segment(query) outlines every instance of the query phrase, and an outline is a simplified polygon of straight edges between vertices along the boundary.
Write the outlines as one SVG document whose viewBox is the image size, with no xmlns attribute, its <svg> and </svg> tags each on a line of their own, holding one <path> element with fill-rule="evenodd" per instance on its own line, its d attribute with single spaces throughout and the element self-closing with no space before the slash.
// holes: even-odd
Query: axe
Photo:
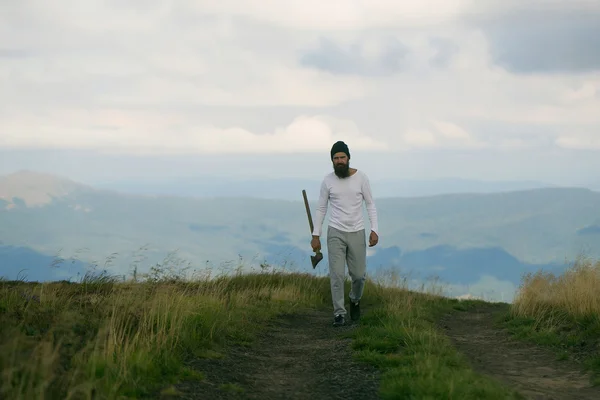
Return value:
<svg viewBox="0 0 600 400">
<path fill-rule="evenodd" d="M 313 222 L 309 205 L 307 197 L 306 192 L 305 190 L 302 190 L 303 197 L 310 228 L 311 235 L 311 237 L 314 230 Z M 310 257 L 313 268 L 314 269 L 319 262 L 323 259 L 323 256 L 320 250 L 316 250 L 314 257 L 312 254 Z"/>
</svg>

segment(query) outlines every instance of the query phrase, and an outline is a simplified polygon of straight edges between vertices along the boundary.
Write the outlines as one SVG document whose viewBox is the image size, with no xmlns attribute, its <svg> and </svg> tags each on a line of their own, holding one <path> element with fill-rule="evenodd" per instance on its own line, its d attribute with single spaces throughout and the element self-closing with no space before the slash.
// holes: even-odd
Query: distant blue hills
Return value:
<svg viewBox="0 0 600 400">
<path fill-rule="evenodd" d="M 0 277 L 9 280 L 16 280 L 20 279 L 32 282 L 36 281 L 41 282 L 63 280 L 77 281 L 86 273 L 86 264 L 79 260 L 61 260 L 57 257 L 46 255 L 26 247 L 13 246 L 0 244 Z"/>
<path fill-rule="evenodd" d="M 446 283 L 466 285 L 476 283 L 482 276 L 486 275 L 518 285 L 521 280 L 523 273 L 541 270 L 548 272 L 560 273 L 568 266 L 564 264 L 530 264 L 522 262 L 501 248 L 497 247 L 459 249 L 449 245 L 437 245 L 421 250 L 404 252 L 397 246 L 378 248 L 375 254 L 367 257 L 367 266 L 369 274 L 394 269 L 402 273 L 410 273 L 412 278 L 425 279 L 436 277 Z M 291 263 L 290 270 L 304 270 L 310 267 L 310 252 L 294 246 L 271 243 L 263 247 L 267 254 L 265 261 L 274 265 L 280 265 L 284 263 Z M 327 248 L 323 251 L 325 258 L 319 265 L 327 271 Z"/>
</svg>

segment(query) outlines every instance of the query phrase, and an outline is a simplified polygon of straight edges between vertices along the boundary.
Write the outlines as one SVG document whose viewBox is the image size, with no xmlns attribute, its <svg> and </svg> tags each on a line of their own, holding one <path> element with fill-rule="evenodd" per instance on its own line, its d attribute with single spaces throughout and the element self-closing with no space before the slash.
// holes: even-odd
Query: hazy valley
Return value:
<svg viewBox="0 0 600 400">
<path fill-rule="evenodd" d="M 14 279 L 20 271 L 30 280 L 66 279 L 74 278 L 92 264 L 116 274 L 130 274 L 135 264 L 142 273 L 157 262 L 177 268 L 188 267 L 190 271 L 234 269 L 240 265 L 247 269 L 258 268 L 264 262 L 298 271 L 311 271 L 308 223 L 301 197 L 301 189 L 307 189 L 314 210 L 319 181 L 297 186 L 297 200 L 228 197 L 158 196 L 120 192 L 86 186 L 58 177 L 24 171 L 0 178 L 0 260 L 3 276 Z M 371 274 L 392 269 L 419 281 L 435 276 L 453 286 L 448 290 L 454 295 L 469 293 L 509 300 L 523 273 L 540 269 L 560 271 L 581 254 L 597 258 L 600 241 L 600 193 L 579 188 L 534 188 L 521 190 L 466 194 L 454 193 L 414 197 L 377 197 L 381 243 L 368 254 L 368 269 Z M 327 274 L 327 259 L 317 266 L 316 274 Z"/>
</svg>

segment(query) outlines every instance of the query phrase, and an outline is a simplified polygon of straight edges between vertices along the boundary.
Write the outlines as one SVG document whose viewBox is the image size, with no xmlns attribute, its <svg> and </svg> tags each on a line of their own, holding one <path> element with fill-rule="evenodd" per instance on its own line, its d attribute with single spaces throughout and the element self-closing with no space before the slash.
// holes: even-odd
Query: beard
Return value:
<svg viewBox="0 0 600 400">
<path fill-rule="evenodd" d="M 347 178 L 349 175 L 349 163 L 345 164 L 338 164 L 334 165 L 334 171 L 336 175 L 340 178 Z"/>
</svg>

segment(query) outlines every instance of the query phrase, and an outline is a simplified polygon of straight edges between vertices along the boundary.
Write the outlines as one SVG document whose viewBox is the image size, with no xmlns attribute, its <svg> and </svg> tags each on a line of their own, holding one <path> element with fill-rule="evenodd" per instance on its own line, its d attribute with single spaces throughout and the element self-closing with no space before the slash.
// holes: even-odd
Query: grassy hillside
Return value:
<svg viewBox="0 0 600 400">
<path fill-rule="evenodd" d="M 0 282 L 0 367 L 3 374 L 2 397 L 15 399 L 38 398 L 111 399 L 121 396 L 153 396 L 181 380 L 204 380 L 203 371 L 186 368 L 184 361 L 197 357 L 219 357 L 231 344 L 252 342 L 265 327 L 266 321 L 282 312 L 293 312 L 308 308 L 330 308 L 329 283 L 327 279 L 266 269 L 255 274 L 182 281 L 157 269 L 142 282 L 117 282 L 105 275 L 89 275 L 81 284 Z M 386 286 L 369 280 L 364 301 L 369 307 L 361 325 L 352 335 L 356 357 L 379 367 L 383 370 L 380 392 L 384 399 L 411 398 L 511 398 L 508 390 L 470 370 L 463 358 L 434 327 L 433 321 L 439 313 L 469 304 L 438 297 L 433 289 L 411 293 L 389 279 Z"/>
<path fill-rule="evenodd" d="M 563 274 L 557 275 L 549 273 L 539 272 L 525 276 L 510 311 L 502 322 L 515 336 L 527 340 L 555 349 L 559 358 L 572 358 L 582 361 L 589 371 L 593 373 L 595 383 L 600 385 L 600 261 L 593 261 L 581 257 Z"/>
</svg>

